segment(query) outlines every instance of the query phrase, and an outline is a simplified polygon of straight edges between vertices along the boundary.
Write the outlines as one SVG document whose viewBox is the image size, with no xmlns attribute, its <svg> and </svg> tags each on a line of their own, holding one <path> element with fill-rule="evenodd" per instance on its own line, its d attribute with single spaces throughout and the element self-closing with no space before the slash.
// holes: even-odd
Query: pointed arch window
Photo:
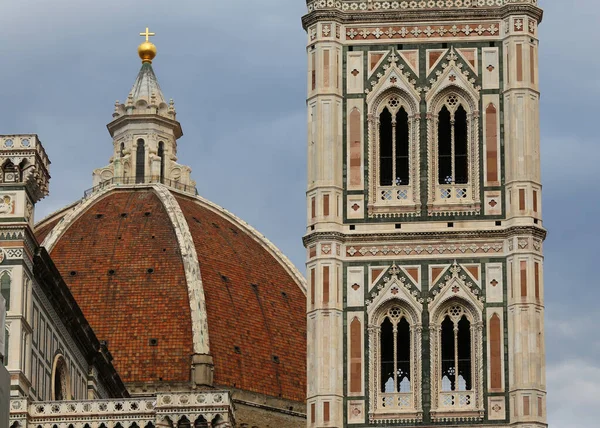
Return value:
<svg viewBox="0 0 600 428">
<path fill-rule="evenodd" d="M 473 308 L 467 303 L 459 299 L 452 299 L 443 305 L 440 310 L 434 310 L 431 327 L 432 383 L 432 412 L 434 419 L 439 411 L 443 416 L 448 412 L 464 412 L 483 415 L 483 380 L 480 374 L 482 363 L 482 336 L 483 324 L 478 310 Z"/>
<path fill-rule="evenodd" d="M 457 105 L 458 99 L 453 95 L 448 97 L 447 104 L 443 106 L 439 113 L 438 122 L 438 180 L 439 184 L 466 184 L 469 182 L 468 159 L 468 135 L 467 112 L 461 104 Z"/>
<path fill-rule="evenodd" d="M 374 324 L 370 329 L 371 334 L 370 343 L 374 371 L 371 375 L 372 382 L 371 387 L 371 411 L 374 416 L 387 417 L 391 414 L 412 414 L 416 415 L 420 413 L 420 363 L 416 357 L 420 352 L 421 330 L 416 324 L 416 316 L 403 301 L 394 299 L 383 306 L 373 318 Z"/>
<path fill-rule="evenodd" d="M 136 156 L 136 183 L 143 183 L 145 175 L 145 143 L 143 139 L 138 139 L 137 143 Z"/>
<path fill-rule="evenodd" d="M 417 122 L 418 114 L 417 105 L 408 94 L 394 90 L 386 93 L 381 97 L 376 98 L 372 106 L 373 110 L 369 117 L 369 132 L 370 168 L 371 174 L 369 194 L 369 204 L 370 212 L 379 211 L 394 213 L 418 210 L 420 189 L 418 177 L 419 149 L 419 127 Z"/>
<path fill-rule="evenodd" d="M 431 102 L 430 112 L 428 116 L 429 128 L 431 137 L 429 141 L 430 183 L 429 201 L 431 214 L 435 211 L 454 210 L 476 212 L 480 209 L 479 146 L 478 142 L 479 136 L 478 113 L 472 97 L 457 89 L 436 96 Z M 455 205 L 449 209 L 437 205 Z"/>
<path fill-rule="evenodd" d="M 472 388 L 472 371 L 470 327 L 470 323 L 465 315 L 458 319 L 453 319 L 449 313 L 442 323 L 442 337 L 441 341 L 442 363 L 442 392 L 455 391 L 470 391 Z M 458 311 L 458 308 L 453 308 L 452 311 Z"/>
<path fill-rule="evenodd" d="M 401 106 L 394 116 L 386 106 L 380 115 L 380 182 L 380 186 L 393 186 L 406 185 L 410 184 L 409 161 L 409 139 L 408 114 L 405 109 Z"/>
</svg>

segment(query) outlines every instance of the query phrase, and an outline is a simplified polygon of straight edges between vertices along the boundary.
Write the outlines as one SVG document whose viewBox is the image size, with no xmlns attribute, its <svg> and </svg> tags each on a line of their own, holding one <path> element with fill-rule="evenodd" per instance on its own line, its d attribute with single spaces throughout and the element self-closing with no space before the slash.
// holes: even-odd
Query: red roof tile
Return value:
<svg viewBox="0 0 600 428">
<path fill-rule="evenodd" d="M 306 393 L 306 297 L 297 284 L 280 263 L 255 239 L 225 218 L 200 204 L 196 199 L 177 197 L 194 239 L 200 266 L 206 301 L 211 352 L 215 363 L 215 384 L 237 388 L 298 401 L 304 401 Z"/>
<path fill-rule="evenodd" d="M 189 300 L 183 265 L 174 228 L 158 196 L 151 189 L 113 191 L 95 203 L 73 222 L 53 248 L 51 255 L 100 340 L 107 340 L 116 367 L 125 382 L 145 382 L 150 381 L 185 382 L 190 380 L 190 363 L 193 350 Z M 215 363 L 214 378 L 215 386 L 230 387 L 303 402 L 306 394 L 306 299 L 298 284 L 278 260 L 256 239 L 228 218 L 196 199 L 176 195 L 193 237 L 199 261 L 205 295 L 211 353 Z M 45 223 L 37 232 L 46 235 L 52 227 Z M 149 339 L 158 339 L 158 346 L 150 346 Z"/>
<path fill-rule="evenodd" d="M 114 358 L 113 362 L 124 382 L 167 381 L 188 381 L 190 377 L 190 356 L 192 352 L 191 318 L 185 275 L 174 228 L 163 205 L 153 191 L 112 192 L 94 204 L 69 227 L 51 251 L 51 256 L 99 339 L 108 341 L 108 347 Z M 157 346 L 150 346 L 150 339 L 158 339 Z"/>
</svg>

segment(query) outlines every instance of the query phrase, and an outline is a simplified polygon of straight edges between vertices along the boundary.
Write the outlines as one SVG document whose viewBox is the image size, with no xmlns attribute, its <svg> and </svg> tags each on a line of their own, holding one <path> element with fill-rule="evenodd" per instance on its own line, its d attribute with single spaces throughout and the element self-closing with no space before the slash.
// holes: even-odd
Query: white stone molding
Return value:
<svg viewBox="0 0 600 428">
<path fill-rule="evenodd" d="M 415 80 L 410 80 L 411 72 L 405 72 L 403 64 L 398 65 L 399 57 L 396 52 L 392 51 L 387 58 L 386 71 L 377 75 L 378 80 L 372 80 L 372 90 L 367 90 L 368 122 L 368 147 L 369 193 L 368 212 L 370 217 L 382 216 L 386 217 L 408 215 L 414 216 L 419 215 L 421 206 L 420 201 L 420 179 L 419 175 L 420 153 L 420 94 L 414 86 Z M 392 115 L 393 121 L 397 112 L 403 107 L 408 114 L 409 136 L 409 185 L 401 186 L 395 185 L 383 187 L 379 185 L 380 152 L 379 129 L 379 116 L 387 106 Z M 389 198 L 383 197 L 385 191 Z"/>
<path fill-rule="evenodd" d="M 184 215 L 176 199 L 171 192 L 168 187 L 158 184 L 151 187 L 162 202 L 175 230 L 180 249 L 186 277 L 191 313 L 194 353 L 199 354 L 210 354 L 209 333 L 205 298 L 200 267 L 193 238 Z"/>
</svg>

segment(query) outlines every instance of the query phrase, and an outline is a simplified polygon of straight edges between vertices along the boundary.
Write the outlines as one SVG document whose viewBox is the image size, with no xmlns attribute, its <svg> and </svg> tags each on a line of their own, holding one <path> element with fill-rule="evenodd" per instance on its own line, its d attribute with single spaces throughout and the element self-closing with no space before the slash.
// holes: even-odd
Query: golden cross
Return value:
<svg viewBox="0 0 600 428">
<path fill-rule="evenodd" d="M 145 33 L 140 33 L 140 36 L 145 36 L 146 38 L 146 42 L 150 41 L 149 40 L 149 37 L 157 35 L 154 33 L 150 33 L 148 27 L 146 27 L 146 29 Z"/>
</svg>

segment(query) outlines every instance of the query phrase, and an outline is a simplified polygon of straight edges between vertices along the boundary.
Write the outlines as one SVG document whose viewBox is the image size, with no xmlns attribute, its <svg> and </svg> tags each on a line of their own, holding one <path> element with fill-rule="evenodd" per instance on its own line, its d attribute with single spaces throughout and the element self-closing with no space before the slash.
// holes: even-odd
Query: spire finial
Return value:
<svg viewBox="0 0 600 428">
<path fill-rule="evenodd" d="M 140 34 L 140 36 L 145 37 L 145 41 L 138 47 L 138 53 L 141 59 L 142 59 L 142 63 L 152 63 L 152 61 L 156 55 L 157 50 L 155 45 L 149 41 L 149 37 L 157 35 L 154 33 L 150 32 L 148 27 L 146 27 L 146 31 Z"/>
</svg>

